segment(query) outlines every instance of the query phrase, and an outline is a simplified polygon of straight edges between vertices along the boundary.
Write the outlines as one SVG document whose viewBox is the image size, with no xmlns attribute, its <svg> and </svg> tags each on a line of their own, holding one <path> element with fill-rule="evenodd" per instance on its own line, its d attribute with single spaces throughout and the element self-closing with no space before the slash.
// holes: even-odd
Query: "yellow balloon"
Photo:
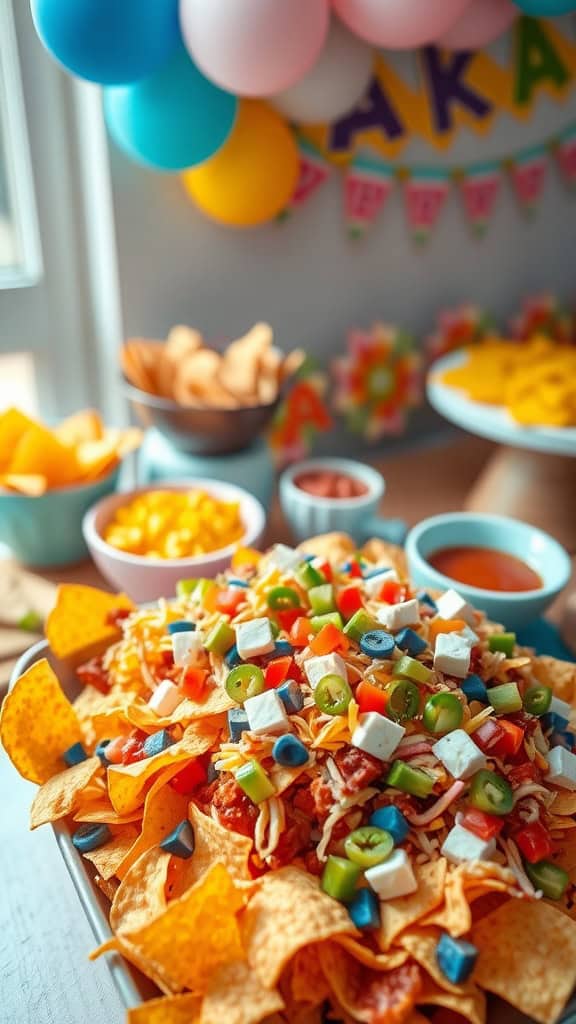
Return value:
<svg viewBox="0 0 576 1024">
<path fill-rule="evenodd" d="M 220 150 L 205 163 L 187 171 L 182 176 L 186 188 L 201 210 L 216 221 L 229 226 L 248 227 L 259 225 L 272 219 L 285 208 L 295 189 L 299 168 L 298 152 L 294 138 L 287 124 L 278 113 L 261 101 L 241 101 L 237 120 L 231 135 Z"/>
</svg>

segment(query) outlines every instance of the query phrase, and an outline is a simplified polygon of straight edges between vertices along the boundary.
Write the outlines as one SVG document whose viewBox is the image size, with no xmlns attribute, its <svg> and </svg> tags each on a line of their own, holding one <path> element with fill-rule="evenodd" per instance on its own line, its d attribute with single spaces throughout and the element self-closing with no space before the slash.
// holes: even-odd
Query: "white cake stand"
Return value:
<svg viewBox="0 0 576 1024">
<path fill-rule="evenodd" d="M 441 358 L 431 367 L 427 382 L 427 392 L 430 403 L 442 416 L 468 432 L 494 441 L 502 445 L 489 461 L 467 498 L 466 507 L 478 511 L 491 511 L 518 517 L 546 529 L 559 539 L 570 552 L 576 552 L 576 428 L 524 427 L 516 424 L 506 409 L 470 400 L 465 393 L 443 383 L 441 378 L 446 371 L 462 364 L 465 358 L 464 352 L 455 352 Z"/>
</svg>

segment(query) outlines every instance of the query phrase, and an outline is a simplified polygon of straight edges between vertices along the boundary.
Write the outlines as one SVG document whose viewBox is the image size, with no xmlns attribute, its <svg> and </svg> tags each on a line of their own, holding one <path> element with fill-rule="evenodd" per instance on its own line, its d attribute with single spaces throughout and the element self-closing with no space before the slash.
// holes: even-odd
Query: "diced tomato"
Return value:
<svg viewBox="0 0 576 1024">
<path fill-rule="evenodd" d="M 513 838 L 525 859 L 532 864 L 550 857 L 552 852 L 552 844 L 550 835 L 548 831 L 538 820 L 526 825 L 513 835 Z"/>
<path fill-rule="evenodd" d="M 336 599 L 337 608 L 343 618 L 347 620 L 353 616 L 363 605 L 361 592 L 358 586 L 351 585 L 344 588 L 337 594 Z"/>
<path fill-rule="evenodd" d="M 144 759 L 146 756 L 143 749 L 143 740 L 136 736 L 130 736 L 125 741 L 122 747 L 121 756 L 121 764 L 128 765 Z M 108 757 L 108 746 L 106 749 L 106 757 Z"/>
<path fill-rule="evenodd" d="M 405 585 L 393 580 L 388 580 L 383 583 L 378 595 L 379 600 L 383 601 L 389 604 L 395 604 L 400 603 L 406 600 L 408 595 L 408 589 Z"/>
<path fill-rule="evenodd" d="M 109 687 L 109 679 L 107 671 L 104 669 L 101 657 L 96 657 L 77 667 L 76 674 L 82 685 L 90 685 L 104 694 L 108 693 Z"/>
<path fill-rule="evenodd" d="M 290 640 L 293 645 L 297 647 L 304 647 L 308 645 L 309 639 L 313 632 L 309 619 L 305 617 L 300 616 L 294 623 L 290 631 Z"/>
<path fill-rule="evenodd" d="M 491 815 L 470 806 L 464 813 L 461 823 L 462 826 L 475 834 L 485 841 L 487 841 L 498 835 L 504 824 L 504 819 L 495 815 Z"/>
<path fill-rule="evenodd" d="M 105 621 L 107 625 L 115 626 L 119 627 L 120 623 L 128 617 L 132 613 L 131 609 L 121 608 L 116 609 L 112 609 L 107 613 Z"/>
<path fill-rule="evenodd" d="M 325 577 L 326 582 L 331 583 L 333 580 L 333 573 L 331 565 L 328 561 L 323 561 L 318 563 L 314 563 L 314 567 Z"/>
<path fill-rule="evenodd" d="M 289 634 L 293 625 L 302 615 L 302 608 L 298 607 L 299 608 L 288 608 L 283 610 L 275 611 L 274 614 L 280 628 Z"/>
<path fill-rule="evenodd" d="M 230 587 L 225 590 L 219 592 L 216 598 L 216 607 L 219 611 L 232 617 L 236 614 L 239 606 L 246 601 L 246 593 L 244 587 Z"/>
<path fill-rule="evenodd" d="M 362 569 L 360 565 L 356 559 L 351 559 L 349 562 L 349 567 L 348 574 L 353 578 L 358 578 L 363 579 L 363 574 Z"/>
<path fill-rule="evenodd" d="M 274 689 L 281 685 L 290 675 L 293 664 L 293 658 L 289 655 L 276 658 L 268 662 L 264 672 L 266 689 Z"/>
<path fill-rule="evenodd" d="M 253 838 L 256 821 L 259 812 L 257 807 L 236 783 L 234 779 L 228 778 L 221 782 L 214 790 L 212 798 L 212 806 L 221 825 L 229 830 Z"/>
<path fill-rule="evenodd" d="M 332 623 L 326 623 L 310 643 L 311 648 L 315 654 L 321 656 L 337 651 L 344 653 L 348 650 L 349 644 L 347 639 L 340 629 Z"/>
<path fill-rule="evenodd" d="M 501 727 L 501 722 L 494 719 L 487 719 L 473 734 L 474 741 L 484 753 L 492 752 L 494 745 L 503 739 L 504 735 L 504 731 Z"/>
<path fill-rule="evenodd" d="M 526 783 L 537 782 L 541 781 L 541 773 L 535 763 L 527 760 L 511 768 L 507 774 L 507 778 L 513 789 L 518 788 Z"/>
<path fill-rule="evenodd" d="M 343 794 L 346 796 L 353 795 L 372 783 L 383 775 L 383 765 L 381 761 L 356 747 L 341 748 L 334 756 L 335 763 L 344 779 Z"/>
<path fill-rule="evenodd" d="M 194 791 L 197 787 L 206 783 L 207 775 L 206 768 L 202 761 L 197 758 L 177 773 L 170 781 L 169 785 L 178 793 L 182 795 L 188 794 Z"/>
<path fill-rule="evenodd" d="M 165 650 L 161 652 L 160 658 L 163 664 L 167 669 L 174 668 L 174 661 L 173 652 L 170 650 Z"/>
<path fill-rule="evenodd" d="M 200 701 L 204 697 L 206 688 L 206 681 L 209 674 L 206 670 L 193 666 L 188 666 L 185 675 L 179 686 L 187 697 L 195 701 Z"/>
<path fill-rule="evenodd" d="M 380 688 L 366 680 L 362 680 L 356 689 L 355 694 L 355 699 L 357 702 L 361 713 L 372 712 L 378 712 L 384 716 L 387 702 L 387 694 Z"/>
<path fill-rule="evenodd" d="M 508 756 L 517 754 L 522 746 L 524 738 L 524 730 L 515 724 L 502 718 L 497 721 L 503 733 L 503 734 L 490 749 L 490 753 L 498 757 L 505 758 Z"/>
</svg>

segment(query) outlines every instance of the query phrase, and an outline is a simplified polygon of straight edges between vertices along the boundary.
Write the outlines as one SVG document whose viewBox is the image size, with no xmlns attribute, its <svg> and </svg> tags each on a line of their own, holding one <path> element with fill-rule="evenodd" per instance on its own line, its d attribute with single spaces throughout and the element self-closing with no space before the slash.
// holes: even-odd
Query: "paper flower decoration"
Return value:
<svg viewBox="0 0 576 1024">
<path fill-rule="evenodd" d="M 307 362 L 300 371 L 299 376 L 277 413 L 268 437 L 276 465 L 281 468 L 306 456 L 310 451 L 316 434 L 332 430 L 333 423 L 325 399 L 327 388 L 327 376 Z"/>
<path fill-rule="evenodd" d="M 442 311 L 438 316 L 436 330 L 425 339 L 425 349 L 430 362 L 465 345 L 476 343 L 493 332 L 493 325 L 489 316 L 478 307 L 472 304 L 468 304 L 449 310 Z"/>
<path fill-rule="evenodd" d="M 372 442 L 390 434 L 400 434 L 404 431 L 409 410 L 421 403 L 422 395 L 421 358 L 413 349 L 413 339 L 395 327 L 378 323 L 367 331 L 353 329 L 348 336 L 348 354 L 333 362 L 333 370 L 336 383 L 334 402 L 336 409 L 345 415 L 349 429 Z"/>
<path fill-rule="evenodd" d="M 576 343 L 576 317 L 561 306 L 557 299 L 551 293 L 527 298 L 524 302 L 520 313 L 511 320 L 510 326 L 513 337 L 519 340 L 526 340 L 536 334 L 542 334 L 558 342 L 565 343 Z"/>
</svg>

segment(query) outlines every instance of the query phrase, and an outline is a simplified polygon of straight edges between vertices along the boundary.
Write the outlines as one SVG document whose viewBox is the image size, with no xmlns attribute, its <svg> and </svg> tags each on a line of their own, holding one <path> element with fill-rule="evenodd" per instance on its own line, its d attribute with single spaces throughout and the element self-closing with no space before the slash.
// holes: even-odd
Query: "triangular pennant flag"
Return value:
<svg viewBox="0 0 576 1024">
<path fill-rule="evenodd" d="M 331 173 L 332 167 L 319 151 L 311 143 L 297 135 L 296 140 L 299 156 L 299 174 L 294 193 L 283 216 L 304 205 L 318 190 L 326 181 Z"/>
<path fill-rule="evenodd" d="M 407 218 L 414 238 L 418 241 L 426 241 L 436 224 L 443 208 L 450 188 L 450 175 L 448 171 L 441 169 L 429 169 L 422 168 L 410 170 L 410 175 L 404 186 L 405 205 Z"/>
<path fill-rule="evenodd" d="M 345 217 L 349 233 L 352 237 L 361 237 L 374 222 L 381 211 L 394 186 L 394 168 L 372 157 L 357 156 L 347 168 L 344 184 Z"/>
<path fill-rule="evenodd" d="M 494 210 L 501 183 L 501 171 L 498 163 L 489 163 L 468 168 L 463 174 L 460 185 L 463 202 L 467 217 L 474 231 L 478 235 L 484 234 Z"/>
<path fill-rule="evenodd" d="M 556 155 L 559 167 L 564 178 L 568 185 L 572 187 L 576 186 L 576 126 L 573 126 L 564 132 L 559 141 L 556 150 Z"/>
<path fill-rule="evenodd" d="M 542 146 L 534 148 L 516 157 L 513 162 L 511 169 L 511 180 L 519 202 L 526 212 L 532 213 L 540 201 L 545 183 L 548 161 L 546 148 Z"/>
</svg>

